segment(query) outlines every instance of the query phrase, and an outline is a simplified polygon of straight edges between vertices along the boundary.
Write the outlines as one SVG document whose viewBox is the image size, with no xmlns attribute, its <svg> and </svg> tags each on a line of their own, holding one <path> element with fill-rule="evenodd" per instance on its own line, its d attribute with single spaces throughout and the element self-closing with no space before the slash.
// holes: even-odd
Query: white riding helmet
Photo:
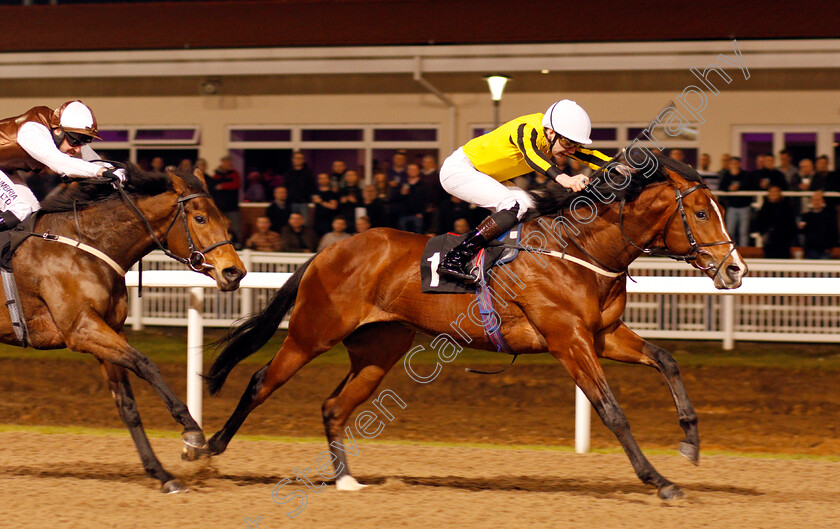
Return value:
<svg viewBox="0 0 840 529">
<path fill-rule="evenodd" d="M 58 111 L 59 119 L 59 124 L 62 130 L 68 132 L 86 135 L 99 139 L 96 120 L 90 108 L 80 101 L 77 100 L 65 103 Z"/>
<path fill-rule="evenodd" d="M 566 138 L 577 143 L 584 144 L 589 144 L 593 142 L 590 138 L 591 128 L 591 121 L 586 111 L 574 101 L 565 99 L 552 104 L 545 113 L 543 119 L 543 127 L 552 129 L 557 133 Z"/>
</svg>

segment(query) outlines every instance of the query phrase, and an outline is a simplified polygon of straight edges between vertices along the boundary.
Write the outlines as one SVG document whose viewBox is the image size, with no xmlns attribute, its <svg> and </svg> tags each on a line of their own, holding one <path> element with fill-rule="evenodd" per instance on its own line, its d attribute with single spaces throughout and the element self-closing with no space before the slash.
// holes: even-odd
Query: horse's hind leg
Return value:
<svg viewBox="0 0 840 529">
<path fill-rule="evenodd" d="M 249 414 L 269 397 L 272 393 L 286 382 L 301 368 L 310 361 L 322 353 L 330 349 L 334 343 L 325 342 L 313 347 L 304 347 L 299 344 L 294 335 L 290 332 L 283 344 L 271 361 L 256 372 L 252 377 L 236 408 L 222 428 L 212 436 L 208 443 L 211 454 L 216 455 L 223 453 L 229 443 Z"/>
<path fill-rule="evenodd" d="M 361 328 L 343 341 L 351 357 L 351 370 L 322 405 L 323 420 L 330 451 L 333 457 L 337 490 L 357 490 L 363 487 L 351 475 L 346 457 L 347 451 L 342 434 L 346 421 L 358 405 L 367 400 L 387 373 L 409 348 L 415 335 L 415 331 L 397 324 L 373 324 Z"/>
<path fill-rule="evenodd" d="M 167 493 L 183 492 L 188 489 L 164 469 L 154 453 L 143 428 L 142 422 L 136 406 L 136 402 L 129 382 L 125 368 L 103 361 L 101 365 L 103 373 L 108 380 L 110 390 L 117 406 L 121 418 L 126 425 L 136 446 L 144 469 L 149 476 L 160 481 L 162 485 L 162 492 Z"/>
<path fill-rule="evenodd" d="M 679 452 L 695 465 L 699 464 L 699 448 L 698 419 L 697 414 L 689 399 L 676 362 L 667 350 L 646 341 L 628 328 L 625 324 L 621 323 L 612 331 L 598 336 L 603 338 L 603 345 L 598 352 L 599 356 L 621 362 L 647 365 L 655 368 L 662 373 L 668 384 L 677 410 L 680 424 L 686 435 L 685 439 L 679 444 Z"/>
<path fill-rule="evenodd" d="M 551 320 L 553 325 L 541 327 L 552 331 L 543 333 L 549 346 L 549 351 L 562 362 L 572 377 L 596 410 L 605 426 L 610 429 L 620 442 L 640 480 L 657 488 L 659 497 L 663 499 L 671 499 L 683 496 L 682 490 L 659 474 L 643 454 L 631 432 L 628 420 L 608 385 L 602 368 L 597 359 L 593 337 L 589 330 L 581 323 L 566 322 L 558 326 L 556 320 Z"/>
</svg>

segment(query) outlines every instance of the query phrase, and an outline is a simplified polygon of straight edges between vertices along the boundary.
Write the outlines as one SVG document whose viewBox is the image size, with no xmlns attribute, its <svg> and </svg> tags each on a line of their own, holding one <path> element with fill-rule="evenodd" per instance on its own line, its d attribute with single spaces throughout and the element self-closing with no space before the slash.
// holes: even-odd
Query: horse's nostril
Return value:
<svg viewBox="0 0 840 529">
<path fill-rule="evenodd" d="M 235 267 L 228 267 L 222 271 L 224 278 L 229 281 L 235 281 L 241 279 L 243 275 L 239 269 Z"/>
<path fill-rule="evenodd" d="M 741 270 L 739 266 L 735 265 L 731 265 L 727 267 L 727 272 L 730 276 L 735 277 L 739 274 Z"/>
</svg>

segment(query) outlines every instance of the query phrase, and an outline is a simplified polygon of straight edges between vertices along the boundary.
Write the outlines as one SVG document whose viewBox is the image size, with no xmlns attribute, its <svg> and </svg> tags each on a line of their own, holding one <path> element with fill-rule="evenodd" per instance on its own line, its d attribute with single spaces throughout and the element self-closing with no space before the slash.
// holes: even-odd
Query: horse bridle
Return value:
<svg viewBox="0 0 840 529">
<path fill-rule="evenodd" d="M 649 256 L 664 257 L 687 262 L 696 268 L 705 271 L 713 268 L 717 269 L 712 279 L 717 278 L 725 263 L 736 250 L 735 242 L 731 240 L 706 243 L 697 243 L 688 220 L 683 200 L 686 196 L 699 189 L 708 189 L 707 184 L 697 184 L 684 191 L 674 186 L 677 207 L 666 222 L 663 231 L 664 246 L 644 248 L 635 243 L 626 233 L 623 225 L 625 200 L 621 200 L 619 214 L 619 226 L 622 236 L 633 246 Z M 690 246 L 689 254 L 675 254 L 667 245 L 667 234 L 670 226 L 678 211 Z M 720 245 L 732 245 L 731 249 L 719 263 L 714 263 L 712 254 L 705 248 Z M 712 260 L 710 265 L 704 267 L 699 264 L 698 259 L 702 255 L 708 255 Z"/>
<path fill-rule="evenodd" d="M 207 263 L 205 255 L 216 248 L 228 244 L 232 244 L 232 240 L 226 240 L 217 242 L 199 250 L 193 240 L 188 224 L 185 203 L 193 199 L 203 197 L 211 198 L 211 194 L 204 192 L 194 193 L 184 196 L 179 196 L 177 201 L 178 213 L 173 218 L 162 238 L 158 239 L 151 225 L 143 213 L 139 209 L 120 183 L 114 184 L 125 201 L 130 205 L 132 209 L 143 222 L 157 247 L 169 257 L 188 266 L 193 271 L 203 273 L 214 268 L 212 264 Z M 191 256 L 187 258 L 180 257 L 169 250 L 167 239 L 179 216 L 182 219 Z"/>
</svg>

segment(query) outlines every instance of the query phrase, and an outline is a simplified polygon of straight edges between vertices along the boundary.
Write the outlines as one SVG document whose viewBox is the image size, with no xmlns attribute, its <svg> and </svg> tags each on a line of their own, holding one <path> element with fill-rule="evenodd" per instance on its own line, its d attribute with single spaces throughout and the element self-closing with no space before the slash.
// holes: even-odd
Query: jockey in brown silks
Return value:
<svg viewBox="0 0 840 529">
<path fill-rule="evenodd" d="M 39 210 L 39 203 L 30 189 L 14 172 L 19 171 L 40 171 L 46 168 L 60 175 L 80 178 L 100 176 L 124 183 L 126 176 L 125 170 L 89 162 L 100 158 L 88 144 L 95 138 L 99 139 L 96 120 L 91 110 L 79 100 L 67 102 L 56 111 L 44 106 L 34 107 L 22 115 L 0 120 L 0 231 L 13 228 L 28 216 Z"/>
</svg>

